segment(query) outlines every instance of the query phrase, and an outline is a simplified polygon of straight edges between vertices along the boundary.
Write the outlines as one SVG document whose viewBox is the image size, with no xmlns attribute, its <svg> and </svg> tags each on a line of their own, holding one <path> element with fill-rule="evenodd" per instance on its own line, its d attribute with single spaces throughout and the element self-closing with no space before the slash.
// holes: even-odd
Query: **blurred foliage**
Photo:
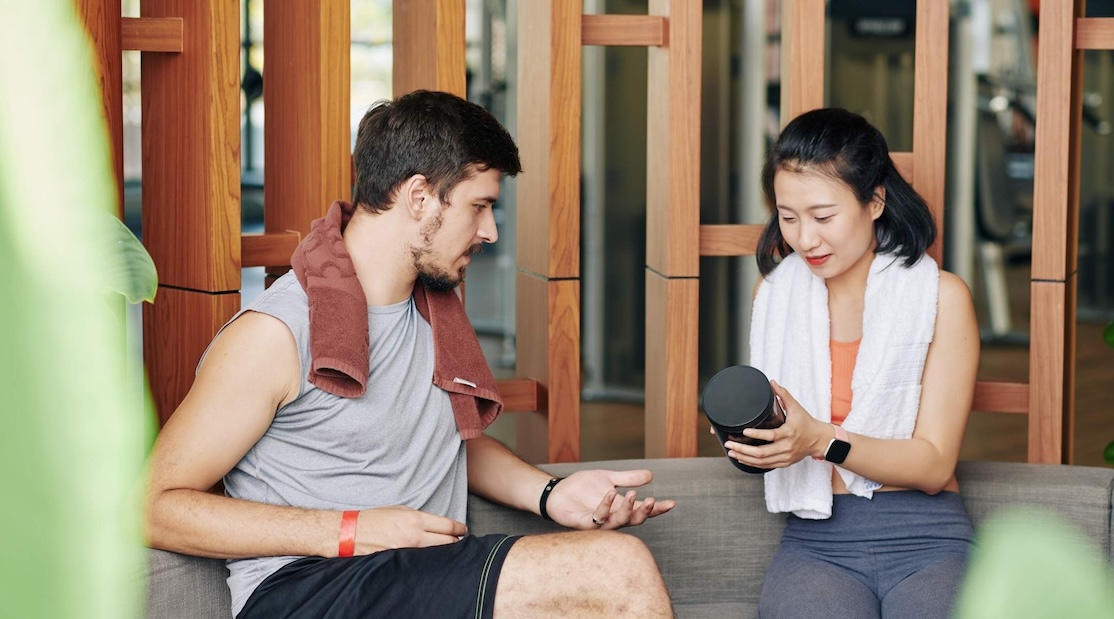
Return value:
<svg viewBox="0 0 1114 619">
<path fill-rule="evenodd" d="M 123 618 L 139 616 L 142 600 L 143 549 L 138 491 L 143 469 L 143 435 L 150 411 L 144 411 L 142 386 L 129 382 L 124 319 L 104 304 L 106 291 L 116 287 L 130 293 L 142 288 L 144 267 L 113 283 L 113 251 L 105 251 L 105 221 L 115 213 L 117 196 L 90 41 L 71 1 L 0 0 L 0 58 L 0 124 L 0 274 L 0 286 L 8 298 L 0 310 L 0 428 L 0 465 L 3 502 L 0 521 L 0 615 L 24 619 Z M 150 296 L 140 289 L 134 296 Z"/>
<path fill-rule="evenodd" d="M 958 599 L 955 615 L 957 619 L 1007 619 L 1069 618 L 1081 619 L 1114 617 L 1114 588 L 1107 563 L 1095 548 L 1096 544 L 1052 513 L 1034 508 L 1013 507 L 1004 509 L 981 524 L 967 577 Z"/>
</svg>

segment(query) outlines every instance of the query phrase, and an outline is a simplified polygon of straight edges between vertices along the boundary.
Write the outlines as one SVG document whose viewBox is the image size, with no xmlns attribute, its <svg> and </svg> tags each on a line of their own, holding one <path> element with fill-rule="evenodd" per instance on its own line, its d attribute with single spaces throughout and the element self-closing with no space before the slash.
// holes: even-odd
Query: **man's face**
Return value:
<svg viewBox="0 0 1114 619">
<path fill-rule="evenodd" d="M 419 278 L 429 289 L 442 291 L 451 290 L 461 283 L 472 254 L 482 252 L 482 243 L 494 243 L 498 237 L 492 207 L 499 197 L 501 172 L 495 168 L 476 173 L 470 178 L 461 182 L 452 190 L 447 204 L 442 204 L 432 192 L 426 198 L 433 206 L 420 226 L 418 237 L 411 245 L 410 252 Z"/>
</svg>

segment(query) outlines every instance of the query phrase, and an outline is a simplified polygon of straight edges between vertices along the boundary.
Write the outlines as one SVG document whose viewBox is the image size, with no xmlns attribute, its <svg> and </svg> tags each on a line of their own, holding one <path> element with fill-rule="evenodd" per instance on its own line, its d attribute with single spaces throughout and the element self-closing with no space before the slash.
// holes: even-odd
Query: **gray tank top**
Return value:
<svg viewBox="0 0 1114 619">
<path fill-rule="evenodd" d="M 448 394 L 432 384 L 434 353 L 431 327 L 416 309 L 412 298 L 394 305 L 368 308 L 371 347 L 368 390 L 359 398 L 342 398 L 320 390 L 306 380 L 310 364 L 307 296 L 292 271 L 279 279 L 244 311 L 256 311 L 282 320 L 294 335 L 300 360 L 302 381 L 298 397 L 278 410 L 269 429 L 224 478 L 226 495 L 255 502 L 327 510 L 352 510 L 399 505 L 465 522 L 467 495 L 465 450 L 457 429 Z M 234 616 L 240 612 L 253 591 L 267 576 L 300 557 L 284 556 L 227 561 Z"/>
</svg>

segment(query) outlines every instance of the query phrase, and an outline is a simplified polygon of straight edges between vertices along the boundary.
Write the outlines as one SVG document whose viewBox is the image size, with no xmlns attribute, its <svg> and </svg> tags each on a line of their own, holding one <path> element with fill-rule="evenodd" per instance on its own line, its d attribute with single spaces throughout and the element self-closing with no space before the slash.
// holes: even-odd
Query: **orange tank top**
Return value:
<svg viewBox="0 0 1114 619">
<path fill-rule="evenodd" d="M 832 373 L 831 396 L 831 422 L 836 425 L 841 425 L 850 411 L 852 399 L 852 376 L 861 339 L 853 342 L 840 342 L 830 339 L 830 350 Z"/>
</svg>

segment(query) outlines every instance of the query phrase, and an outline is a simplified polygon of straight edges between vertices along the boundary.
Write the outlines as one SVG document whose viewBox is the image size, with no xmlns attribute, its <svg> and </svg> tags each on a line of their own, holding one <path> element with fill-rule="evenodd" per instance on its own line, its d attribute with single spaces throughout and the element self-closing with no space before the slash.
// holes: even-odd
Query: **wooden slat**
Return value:
<svg viewBox="0 0 1114 619">
<path fill-rule="evenodd" d="M 1074 368 L 1074 359 L 1069 356 L 1073 350 L 1067 338 L 1074 333 L 1074 310 L 1074 296 L 1069 304 L 1069 293 L 1074 292 L 1064 282 L 1033 282 L 1031 286 L 1031 304 L 1032 308 L 1030 358 L 1030 408 L 1028 461 L 1040 463 L 1062 463 L 1071 453 L 1064 448 L 1069 436 L 1064 420 L 1070 418 L 1071 393 L 1069 389 Z"/>
<path fill-rule="evenodd" d="M 1032 276 L 1034 280 L 1065 281 L 1076 265 L 1080 125 L 1081 121 L 1082 52 L 1073 48 L 1073 28 L 1079 16 L 1071 1 L 1042 5 L 1039 29 L 1037 101 L 1036 110 L 1038 119 L 1035 135 L 1035 167 L 1033 197 L 1033 235 Z"/>
<path fill-rule="evenodd" d="M 825 98 L 824 83 L 826 24 L 825 20 L 826 0 L 783 0 L 782 5 L 782 81 L 781 122 L 782 126 L 804 112 L 824 107 Z"/>
<path fill-rule="evenodd" d="M 539 402 L 542 398 L 539 394 L 539 384 L 535 379 L 517 378 L 515 379 L 506 379 L 498 381 L 498 390 L 503 400 L 505 412 L 532 412 L 537 411 Z"/>
<path fill-rule="evenodd" d="M 133 18 L 125 17 L 120 19 L 122 46 L 123 51 L 162 52 L 179 53 L 183 51 L 184 43 L 184 20 L 180 17 L 147 17 Z"/>
<path fill-rule="evenodd" d="M 582 20 L 581 40 L 583 45 L 614 46 L 632 46 L 661 47 L 668 43 L 668 21 L 661 15 L 583 15 Z"/>
<path fill-rule="evenodd" d="M 285 267 L 290 265 L 290 258 L 301 239 L 301 234 L 294 231 L 287 232 L 246 235 L 241 236 L 241 264 L 242 268 L 257 267 Z"/>
<path fill-rule="evenodd" d="M 580 275 L 581 73 L 581 2 L 524 2 L 519 6 L 519 46 L 518 66 L 519 88 L 518 140 L 525 171 L 518 177 L 517 260 L 519 268 L 550 278 L 576 278 Z"/>
<path fill-rule="evenodd" d="M 1028 384 L 1020 383 L 985 381 L 978 381 L 975 386 L 974 398 L 972 406 L 972 410 L 987 412 L 1029 414 L 1029 396 L 1030 390 Z"/>
<path fill-rule="evenodd" d="M 891 159 L 896 169 L 907 182 L 912 184 L 914 180 L 914 160 L 913 153 L 909 152 L 891 152 Z"/>
<path fill-rule="evenodd" d="M 112 150 L 112 163 L 117 185 L 117 215 L 123 218 L 123 161 L 122 76 L 120 0 L 76 0 L 76 8 L 94 43 L 97 77 L 101 92 L 102 107 L 107 123 Z"/>
<path fill-rule="evenodd" d="M 536 411 L 518 416 L 516 452 L 528 462 L 574 462 L 580 460 L 580 282 L 576 280 L 548 280 L 519 270 L 516 282 L 516 347 L 517 373 L 520 377 L 537 379 L 539 393 Z"/>
<path fill-rule="evenodd" d="M 913 166 L 915 170 L 912 185 L 926 201 L 934 214 L 937 232 L 936 241 L 929 249 L 929 254 L 938 262 L 942 262 L 945 194 L 947 115 L 947 85 L 949 18 L 949 4 L 945 2 L 919 1 L 917 5 L 915 40 L 914 105 L 913 134 Z"/>
<path fill-rule="evenodd" d="M 268 49 L 264 95 L 268 121 L 264 126 L 264 159 L 267 172 L 264 188 L 265 228 L 268 235 L 307 234 L 312 220 L 322 217 L 333 200 L 349 199 L 351 186 L 350 121 L 350 8 L 348 0 L 322 0 L 318 2 L 295 2 L 276 10 L 264 10 L 264 38 L 284 43 Z M 288 251 L 279 261 L 266 265 L 271 278 L 282 273 L 290 256 Z"/>
<path fill-rule="evenodd" d="M 465 35 L 465 3 L 460 0 L 393 0 L 393 96 L 397 97 L 419 89 L 439 90 L 452 93 L 462 97 L 466 96 Z"/>
<path fill-rule="evenodd" d="M 184 46 L 196 53 L 146 55 L 142 63 L 143 239 L 155 262 L 162 285 L 212 292 L 240 290 L 240 73 L 240 47 L 239 4 L 231 2 L 197 2 L 193 0 L 150 0 L 140 3 L 144 18 L 181 17 L 191 24 L 184 34 Z"/>
<path fill-rule="evenodd" d="M 668 47 L 648 49 L 648 64 L 647 207 L 647 266 L 668 277 L 695 277 L 699 275 L 699 207 L 696 199 L 700 194 L 700 128 L 701 88 L 694 86 L 702 81 L 702 4 L 693 2 L 671 2 L 667 0 L 651 0 L 650 13 L 668 18 L 671 30 Z"/>
<path fill-rule="evenodd" d="M 1075 49 L 1107 50 L 1114 49 L 1114 18 L 1079 18 L 1076 20 Z"/>
<path fill-rule="evenodd" d="M 647 458 L 674 457 L 693 457 L 697 456 L 698 398 L 697 394 L 699 282 L 698 278 L 666 278 L 648 269 L 646 273 L 646 341 L 645 454 Z"/>
<path fill-rule="evenodd" d="M 181 403 L 193 382 L 197 365 L 204 351 L 223 324 L 240 309 L 241 298 L 238 292 L 215 294 L 162 287 L 153 304 L 143 304 L 144 335 L 143 340 L 144 357 L 151 390 L 161 427 Z"/>
<path fill-rule="evenodd" d="M 765 227 L 764 225 L 749 225 L 700 225 L 700 235 L 699 252 L 701 256 L 752 256 L 756 254 L 758 241 Z"/>
</svg>

